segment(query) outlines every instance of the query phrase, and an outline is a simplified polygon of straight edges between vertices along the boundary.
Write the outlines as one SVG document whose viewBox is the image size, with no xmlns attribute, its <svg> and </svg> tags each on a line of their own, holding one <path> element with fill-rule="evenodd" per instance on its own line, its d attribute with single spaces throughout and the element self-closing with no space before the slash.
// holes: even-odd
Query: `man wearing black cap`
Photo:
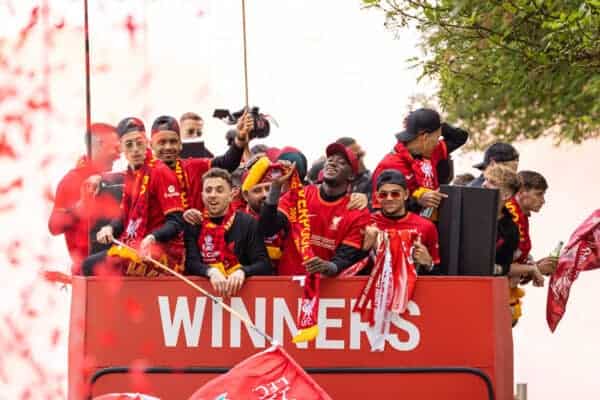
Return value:
<svg viewBox="0 0 600 400">
<path fill-rule="evenodd" d="M 410 113 L 405 120 L 405 130 L 396 135 L 398 142 L 395 146 L 393 152 L 385 156 L 373 173 L 373 208 L 380 208 L 376 193 L 376 184 L 378 176 L 386 169 L 394 169 L 402 172 L 406 179 L 409 195 L 416 199 L 420 206 L 426 208 L 437 208 L 445 195 L 439 192 L 438 167 L 442 161 L 448 160 L 449 154 L 464 144 L 468 137 L 468 133 L 462 129 L 453 127 L 446 123 L 441 123 L 440 116 L 436 111 L 422 108 Z M 443 140 L 439 140 L 441 135 Z"/>
<path fill-rule="evenodd" d="M 176 270 L 183 271 L 183 243 L 181 235 L 183 228 L 182 214 L 184 210 L 182 194 L 176 178 L 170 169 L 159 160 L 155 159 L 148 148 L 143 121 L 136 118 L 125 118 L 117 127 L 121 148 L 128 162 L 128 168 L 125 175 L 125 183 L 121 205 L 122 216 L 96 233 L 98 242 L 111 245 L 116 237 L 130 246 L 163 261 Z M 155 276 L 159 273 L 146 263 L 127 256 L 120 247 L 113 246 L 109 250 L 94 254 L 86 259 L 83 264 L 84 275 L 92 275 L 109 271 L 124 272 L 129 275 Z M 99 268 L 106 269 L 99 272 Z"/>
<path fill-rule="evenodd" d="M 411 232 L 412 248 L 411 253 L 416 265 L 428 271 L 432 270 L 434 266 L 440 262 L 439 253 L 438 233 L 434 224 L 430 221 L 406 210 L 406 201 L 409 196 L 404 175 L 398 171 L 389 169 L 384 171 L 380 174 L 376 183 L 376 195 L 381 205 L 381 210 L 372 214 L 371 221 L 378 229 L 383 231 L 388 230 L 407 231 Z M 366 242 L 375 243 L 375 238 L 366 238 Z"/>
<path fill-rule="evenodd" d="M 170 116 L 161 116 L 156 119 L 152 125 L 151 146 L 155 156 L 171 168 L 175 173 L 182 189 L 186 200 L 184 206 L 191 209 L 191 213 L 186 214 L 186 218 L 198 218 L 202 207 L 201 195 L 202 187 L 201 178 L 203 174 L 213 167 L 224 169 L 231 172 L 239 166 L 243 151 L 248 140 L 248 135 L 253 125 L 253 119 L 248 116 L 241 117 L 238 133 L 228 151 L 223 155 L 213 159 L 205 158 L 193 158 L 181 159 L 180 155 L 182 147 L 179 124 L 176 119 Z"/>
<path fill-rule="evenodd" d="M 292 234 L 286 234 L 278 267 L 278 275 L 294 275 L 319 272 L 329 276 L 334 276 L 367 255 L 362 249 L 363 231 L 369 220 L 369 213 L 365 210 L 347 209 L 351 197 L 348 193 L 348 188 L 358 172 L 358 160 L 353 152 L 341 144 L 333 143 L 326 148 L 327 159 L 324 169 L 323 184 L 304 187 L 305 200 L 299 200 L 306 208 L 311 234 L 308 240 L 315 257 L 303 265 Z M 283 229 L 288 233 L 292 228 L 290 221 L 294 216 L 298 200 L 294 203 L 292 189 L 285 193 L 280 200 L 281 188 L 291 177 L 291 172 L 273 180 L 269 194 L 261 211 L 259 222 L 265 236 L 276 234 Z"/>
<path fill-rule="evenodd" d="M 494 165 L 499 164 L 509 168 L 516 173 L 518 169 L 519 155 L 518 151 L 510 144 L 501 142 L 493 144 L 487 148 L 484 154 L 484 161 L 474 165 L 473 167 L 482 171 L 482 174 L 471 182 L 468 186 L 475 187 L 482 187 L 485 180 L 484 173 L 487 168 Z"/>
</svg>

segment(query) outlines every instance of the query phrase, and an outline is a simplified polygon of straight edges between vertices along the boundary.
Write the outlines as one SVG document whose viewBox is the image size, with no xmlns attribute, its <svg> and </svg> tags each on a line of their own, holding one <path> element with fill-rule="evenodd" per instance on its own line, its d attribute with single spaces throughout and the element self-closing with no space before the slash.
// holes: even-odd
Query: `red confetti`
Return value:
<svg viewBox="0 0 600 400">
<path fill-rule="evenodd" d="M 148 367 L 148 364 L 146 360 L 135 360 L 131 365 L 131 372 L 130 377 L 132 388 L 134 392 L 146 393 L 150 393 L 152 391 L 148 375 L 143 373 L 144 369 Z"/>
<path fill-rule="evenodd" d="M 5 157 L 13 159 L 16 159 L 16 153 L 13 147 L 9 144 L 5 135 L 0 136 L 0 157 Z"/>
<path fill-rule="evenodd" d="M 34 110 L 50 110 L 50 105 L 49 101 L 45 100 L 37 101 L 39 100 L 29 99 L 26 104 L 29 109 Z"/>
<path fill-rule="evenodd" d="M 37 6 L 32 9 L 29 21 L 27 25 L 23 28 L 21 30 L 19 34 L 19 40 L 15 46 L 16 50 L 21 49 L 27 39 L 28 36 L 37 23 L 39 18 L 39 6 Z"/>
<path fill-rule="evenodd" d="M 54 24 L 54 27 L 58 30 L 60 30 L 64 28 L 65 26 L 65 20 L 63 17 L 58 23 Z"/>
<path fill-rule="evenodd" d="M 130 297 L 126 299 L 125 309 L 130 319 L 136 323 L 143 321 L 144 317 L 144 313 L 140 303 L 133 297 Z"/>
<path fill-rule="evenodd" d="M 128 15 L 125 22 L 125 27 L 128 33 L 131 46 L 133 47 L 135 44 L 135 37 L 136 31 L 140 28 L 138 27 L 140 26 L 135 23 L 132 15 Z"/>
<path fill-rule="evenodd" d="M 5 195 L 12 191 L 14 189 L 19 189 L 23 187 L 23 179 L 21 178 L 17 178 L 19 179 L 16 179 L 8 185 L 3 187 L 0 187 L 0 195 Z"/>
<path fill-rule="evenodd" d="M 61 331 L 57 328 L 55 328 L 52 333 L 50 343 L 51 341 L 51 345 L 54 349 L 57 346 L 61 336 Z"/>
</svg>

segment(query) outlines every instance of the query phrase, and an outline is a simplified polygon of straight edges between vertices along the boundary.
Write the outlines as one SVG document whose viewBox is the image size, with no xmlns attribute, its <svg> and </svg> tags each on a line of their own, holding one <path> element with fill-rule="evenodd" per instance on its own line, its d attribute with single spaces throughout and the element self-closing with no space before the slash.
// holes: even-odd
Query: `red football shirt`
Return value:
<svg viewBox="0 0 600 400">
<path fill-rule="evenodd" d="M 203 209 L 202 196 L 202 177 L 211 167 L 211 160 L 206 158 L 190 158 L 186 159 L 182 159 L 181 161 L 187 180 L 188 188 L 187 197 L 189 205 L 189 208 Z"/>
<path fill-rule="evenodd" d="M 75 211 L 75 207 L 80 200 L 80 190 L 83 183 L 86 179 L 97 172 L 87 163 L 75 168 L 70 171 L 62 178 L 57 187 L 53 209 L 49 219 L 48 227 L 51 233 L 55 235 L 63 233 L 69 253 L 74 265 L 75 270 L 81 261 L 88 256 L 88 219 L 82 214 L 86 210 L 79 210 Z"/>
<path fill-rule="evenodd" d="M 410 212 L 407 212 L 404 217 L 397 219 L 388 218 L 378 212 L 371 215 L 371 221 L 380 229 L 384 230 L 388 229 L 401 230 L 407 230 L 421 236 L 421 242 L 427 249 L 432 259 L 434 264 L 440 264 L 438 232 L 434 224 L 427 219 Z"/>
<path fill-rule="evenodd" d="M 181 196 L 181 190 L 175 173 L 162 162 L 157 161 L 155 166 L 151 170 L 148 186 L 148 204 L 147 209 L 148 211 L 146 229 L 140 235 L 140 240 L 162 226 L 166 220 L 165 216 L 172 212 L 184 212 Z M 134 185 L 135 179 L 135 172 L 128 170 L 125 180 L 125 185 L 122 206 L 124 214 L 124 227 L 127 228 L 130 221 L 130 213 L 133 204 L 137 199 L 133 198 Z M 122 237 L 125 238 L 127 233 L 125 230 Z"/>
<path fill-rule="evenodd" d="M 311 228 L 311 237 L 310 241 L 314 255 L 326 260 L 331 260 L 338 246 L 344 244 L 358 249 L 362 248 L 363 230 L 369 221 L 369 214 L 367 210 L 348 210 L 347 206 L 351 197 L 347 195 L 333 202 L 328 202 L 322 199 L 319 192 L 319 187 L 315 185 L 305 186 L 305 192 Z M 291 236 L 287 235 L 283 244 L 282 256 L 279 263 L 278 270 L 278 275 L 289 275 L 304 274 L 306 270 L 301 263 L 301 258 Z M 289 217 L 289 211 L 293 206 L 289 195 L 285 194 L 280 200 L 279 211 Z"/>
<path fill-rule="evenodd" d="M 406 148 L 403 143 L 397 143 L 393 152 L 385 156 L 383 160 L 379 163 L 374 172 L 372 177 L 373 187 L 373 208 L 380 208 L 379 201 L 376 195 L 377 190 L 376 186 L 379 175 L 386 169 L 393 169 L 399 171 L 405 176 L 409 193 L 411 194 L 420 187 L 435 190 L 439 188 L 437 168 L 439 162 L 448 158 L 448 153 L 446 143 L 442 140 L 437 144 L 429 158 L 422 157 L 416 158 L 411 155 Z"/>
</svg>

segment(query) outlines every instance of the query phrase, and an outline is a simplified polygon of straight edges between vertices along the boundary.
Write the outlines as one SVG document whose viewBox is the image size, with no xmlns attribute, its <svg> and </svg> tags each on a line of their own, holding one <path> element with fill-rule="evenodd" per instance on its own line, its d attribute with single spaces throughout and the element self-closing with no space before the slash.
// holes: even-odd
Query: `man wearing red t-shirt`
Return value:
<svg viewBox="0 0 600 400">
<path fill-rule="evenodd" d="M 346 208 L 351 200 L 347 189 L 358 172 L 358 162 L 354 153 L 343 145 L 335 143 L 328 146 L 326 151 L 327 159 L 324 169 L 323 183 L 319 185 L 311 185 L 304 188 L 311 233 L 310 244 L 315 257 L 303 265 L 291 234 L 287 234 L 284 242 L 282 254 L 278 267 L 278 275 L 293 275 L 319 272 L 329 276 L 336 275 L 365 256 L 366 254 L 362 249 L 363 231 L 369 220 L 369 215 L 366 209 L 360 210 Z M 279 199 L 282 185 L 292 175 L 288 173 L 281 178 L 273 180 L 269 194 L 262 208 L 259 222 L 265 235 L 271 235 L 283 230 L 290 232 L 290 211 L 294 206 L 290 190 Z"/>
<path fill-rule="evenodd" d="M 429 220 L 407 211 L 405 205 L 408 195 L 406 180 L 403 174 L 395 170 L 384 170 L 380 175 L 376 183 L 376 195 L 381 205 L 381 210 L 371 215 L 371 222 L 380 230 L 388 230 L 407 231 L 411 232 L 412 249 L 411 254 L 417 267 L 430 271 L 440 262 L 439 251 L 438 233 L 434 224 Z M 374 243 L 374 240 L 365 240 L 369 242 Z"/>
<path fill-rule="evenodd" d="M 518 173 L 520 187 L 518 191 L 505 205 L 513 220 L 519 230 L 519 244 L 514 256 L 514 262 L 522 264 L 535 264 L 543 274 L 548 275 L 552 273 L 556 266 L 556 258 L 546 257 L 536 262 L 530 254 L 532 246 L 529 227 L 529 218 L 532 212 L 538 213 L 545 203 L 545 194 L 548 187 L 546 179 L 540 174 L 536 172 L 526 170 Z"/>
<path fill-rule="evenodd" d="M 130 246 L 138 249 L 144 254 L 149 254 L 168 264 L 175 269 L 183 270 L 183 241 L 182 237 L 183 223 L 182 214 L 184 210 L 181 192 L 177 179 L 171 170 L 159 160 L 154 159 L 147 145 L 144 123 L 136 118 L 127 118 L 118 123 L 117 132 L 120 137 L 120 144 L 129 165 L 125 175 L 125 184 L 121 206 L 122 213 L 121 218 L 102 228 L 97 234 L 97 238 L 100 243 L 111 244 L 116 236 Z M 155 276 L 157 272 L 143 263 L 125 260 L 114 246 L 110 249 L 90 256 L 83 263 L 84 275 L 93 275 L 99 272 L 97 267 L 100 262 L 107 261 L 104 265 L 108 268 L 126 268 L 125 274 Z"/>
<path fill-rule="evenodd" d="M 176 119 L 170 116 L 161 116 L 154 121 L 151 131 L 151 145 L 154 155 L 174 171 L 187 202 L 185 209 L 197 210 L 188 214 L 199 216 L 202 205 L 201 195 L 202 191 L 202 175 L 214 167 L 224 169 L 231 172 L 239 166 L 250 132 L 253 128 L 253 118 L 246 113 L 239 120 L 237 135 L 227 152 L 223 155 L 212 159 L 206 158 L 192 158 L 180 159 L 182 144 L 179 125 Z"/>
<path fill-rule="evenodd" d="M 90 176 L 111 170 L 113 162 L 119 157 L 119 142 L 115 127 L 102 123 L 93 123 L 91 127 L 91 159 L 84 157 L 80 159 L 77 166 L 66 174 L 57 186 L 54 205 L 48 223 L 49 232 L 53 235 L 64 234 L 67 246 L 72 262 L 72 274 L 80 274 L 80 264 L 88 255 L 89 248 L 88 231 L 88 214 L 90 210 L 85 206 L 89 201 L 89 196 L 83 184 Z"/>
<path fill-rule="evenodd" d="M 430 109 L 418 109 L 408 115 L 405 121 L 405 130 L 396 135 L 398 142 L 391 153 L 385 156 L 373 173 L 373 208 L 381 208 L 376 195 L 376 184 L 378 176 L 385 170 L 390 169 L 398 170 L 405 176 L 409 193 L 418 203 L 423 208 L 437 209 L 445 195 L 439 192 L 438 167 L 441 161 L 448 160 L 449 154 L 464 144 L 468 137 L 468 132 L 441 122 L 439 114 L 435 111 Z M 443 140 L 439 140 L 441 135 Z"/>
</svg>

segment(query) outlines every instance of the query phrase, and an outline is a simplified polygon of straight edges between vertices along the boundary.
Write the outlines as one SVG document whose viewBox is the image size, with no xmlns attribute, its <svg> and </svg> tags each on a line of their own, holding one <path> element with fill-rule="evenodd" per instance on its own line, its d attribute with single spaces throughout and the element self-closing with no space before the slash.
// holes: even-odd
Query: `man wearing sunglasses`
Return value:
<svg viewBox="0 0 600 400">
<path fill-rule="evenodd" d="M 358 173 L 358 161 L 354 153 L 344 145 L 335 142 L 326 148 L 327 157 L 323 171 L 323 182 L 318 185 L 311 185 L 304 187 L 305 199 L 301 201 L 306 205 L 311 231 L 309 242 L 315 257 L 303 264 L 291 234 L 286 235 L 282 248 L 282 254 L 278 267 L 278 275 L 297 275 L 318 272 L 328 276 L 334 276 L 366 256 L 366 252 L 362 250 L 363 232 L 369 221 L 369 212 L 365 209 L 348 209 L 351 199 L 349 188 Z M 282 187 L 292 176 L 290 172 L 272 181 L 271 188 L 260 213 L 259 223 L 266 237 L 284 230 L 290 232 L 290 216 L 293 212 L 295 205 L 292 191 L 288 191 L 280 198 Z"/>
<path fill-rule="evenodd" d="M 406 210 L 406 202 L 409 196 L 406 180 L 403 174 L 395 170 L 389 169 L 383 171 L 378 177 L 376 184 L 376 196 L 381 206 L 380 210 L 372 215 L 371 221 L 379 231 L 392 230 L 409 230 L 413 241 L 411 254 L 417 267 L 428 272 L 432 270 L 434 266 L 440 262 L 439 253 L 438 233 L 434 224 L 430 221 Z M 374 246 L 378 232 L 368 228 L 364 246 L 368 248 Z"/>
<path fill-rule="evenodd" d="M 163 260 L 171 267 L 177 270 L 183 271 L 183 242 L 180 234 L 184 226 L 182 216 L 184 209 L 184 199 L 176 175 L 164 164 L 153 157 L 149 148 L 144 123 L 137 118 L 131 117 L 122 120 L 117 127 L 121 149 L 128 163 L 121 205 L 121 216 L 99 230 L 97 234 L 97 242 L 110 245 L 116 237 L 130 246 L 138 249 L 144 254 Z M 114 246 L 107 250 L 93 254 L 84 261 L 82 268 L 85 275 L 91 275 L 111 273 L 123 273 L 127 275 L 156 276 L 160 273 L 147 263 L 130 257 L 121 252 L 118 247 Z"/>
<path fill-rule="evenodd" d="M 182 143 L 181 158 L 212 158 L 215 156 L 205 146 L 203 138 L 202 139 L 203 133 L 204 121 L 198 114 L 191 112 L 186 112 L 181 116 L 179 121 Z"/>
</svg>

